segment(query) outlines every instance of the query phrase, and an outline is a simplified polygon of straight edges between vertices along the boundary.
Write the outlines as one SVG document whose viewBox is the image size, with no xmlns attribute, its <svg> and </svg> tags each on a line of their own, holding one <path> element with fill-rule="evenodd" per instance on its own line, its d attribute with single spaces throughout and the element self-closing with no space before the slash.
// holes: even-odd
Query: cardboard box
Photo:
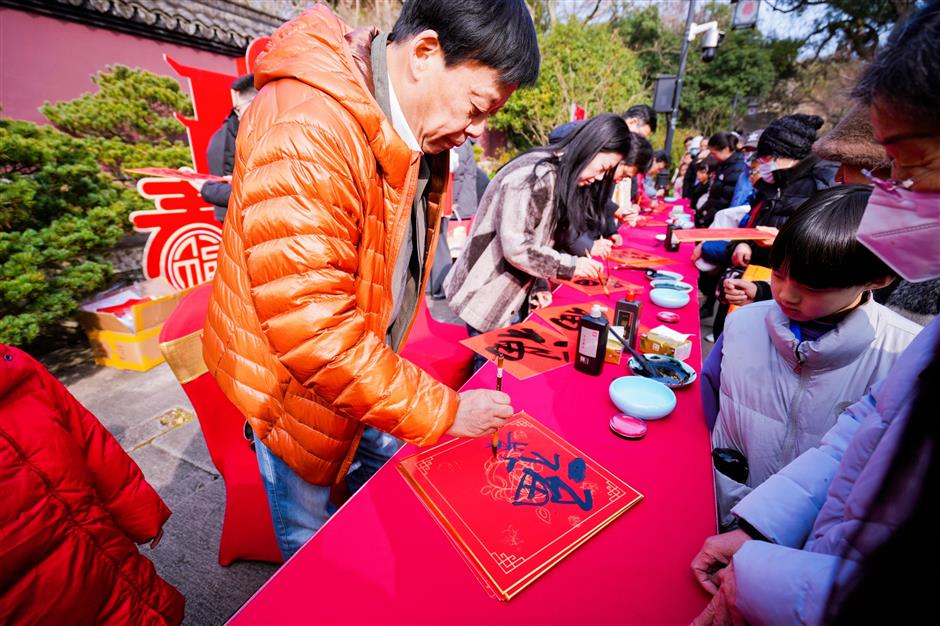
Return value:
<svg viewBox="0 0 940 626">
<path fill-rule="evenodd" d="M 670 356 L 683 361 L 691 355 L 692 344 L 689 340 L 690 335 L 681 333 L 662 325 L 640 335 L 639 340 L 639 352 L 644 353 L 652 353 Z"/>
<path fill-rule="evenodd" d="M 93 351 L 96 364 L 122 369 L 138 371 L 146 371 L 164 361 L 159 345 L 159 334 L 163 324 L 154 327 L 135 334 L 117 332 L 106 330 L 92 330 L 87 332 Z"/>
<path fill-rule="evenodd" d="M 622 343 L 611 334 L 609 333 L 606 346 L 604 361 L 611 364 L 618 365 L 620 364 L 624 349 Z M 624 337 L 624 327 L 620 326 L 614 326 L 611 328 L 622 337 Z"/>
<path fill-rule="evenodd" d="M 100 365 L 138 371 L 145 371 L 164 361 L 159 348 L 159 333 L 165 320 L 176 307 L 179 301 L 189 290 L 178 291 L 163 279 L 153 279 L 99 294 L 79 307 L 78 320 L 87 333 L 95 355 L 95 362 Z M 100 309 L 119 307 L 114 311 L 104 311 Z M 139 301 L 128 306 L 119 306 L 132 301 Z"/>
</svg>

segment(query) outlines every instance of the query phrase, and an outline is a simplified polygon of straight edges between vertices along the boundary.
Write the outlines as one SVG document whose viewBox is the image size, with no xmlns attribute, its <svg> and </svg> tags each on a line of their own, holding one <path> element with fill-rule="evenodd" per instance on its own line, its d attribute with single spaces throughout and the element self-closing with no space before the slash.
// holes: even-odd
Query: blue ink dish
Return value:
<svg viewBox="0 0 940 626">
<path fill-rule="evenodd" d="M 689 303 L 690 299 L 689 293 L 669 288 L 657 288 L 650 291 L 649 296 L 651 301 L 655 304 L 664 308 L 677 309 L 683 307 Z"/>
<path fill-rule="evenodd" d="M 670 414 L 676 407 L 676 396 L 670 388 L 659 382 L 646 378 L 634 376 L 619 377 L 612 381 L 609 390 L 611 399 L 618 409 L 627 414 L 645 420 L 654 420 L 663 418 Z"/>
<path fill-rule="evenodd" d="M 683 388 L 693 383 L 697 378 L 697 373 L 690 365 L 672 357 L 653 353 L 645 353 L 644 356 L 662 376 L 652 379 L 662 383 L 673 389 Z M 631 357 L 628 362 L 628 367 L 635 375 L 649 378 L 635 358 Z"/>
<path fill-rule="evenodd" d="M 665 270 L 650 270 L 646 273 L 649 280 L 663 280 L 682 281 L 684 277 L 682 274 L 676 272 Z"/>
<path fill-rule="evenodd" d="M 650 282 L 652 289 L 670 289 L 687 293 L 692 291 L 693 289 L 692 285 L 681 281 L 675 281 L 671 279 L 655 279 Z"/>
</svg>

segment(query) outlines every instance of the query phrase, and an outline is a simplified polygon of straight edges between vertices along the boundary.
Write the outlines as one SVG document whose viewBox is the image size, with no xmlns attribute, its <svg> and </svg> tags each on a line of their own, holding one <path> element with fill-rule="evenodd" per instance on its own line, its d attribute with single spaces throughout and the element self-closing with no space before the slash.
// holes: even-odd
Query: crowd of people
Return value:
<svg viewBox="0 0 940 626">
<path fill-rule="evenodd" d="M 764 230 L 773 239 L 708 242 L 689 251 L 701 273 L 702 317 L 715 316 L 713 347 L 703 367 L 701 390 L 711 440 L 720 530 L 691 558 L 694 578 L 713 596 L 695 624 L 838 624 L 929 615 L 930 572 L 937 556 L 936 511 L 930 503 L 939 468 L 936 412 L 940 359 L 940 126 L 940 1 L 932 0 L 896 29 L 858 78 L 851 112 L 822 138 L 823 118 L 807 114 L 783 115 L 759 131 L 687 137 L 680 162 L 650 145 L 657 115 L 644 104 L 556 128 L 546 145 L 527 150 L 482 182 L 469 145 L 517 88 L 534 83 L 541 63 L 535 28 L 524 0 L 407 1 L 391 33 L 349 28 L 321 4 L 277 30 L 250 77 L 233 84 L 233 112 L 210 146 L 212 169 L 226 179 L 200 188 L 224 221 L 223 241 L 203 338 L 205 363 L 225 394 L 247 419 L 282 556 L 289 559 L 404 442 L 428 446 L 443 437 L 487 437 L 513 414 L 512 398 L 495 390 L 454 391 L 397 354 L 426 290 L 446 301 L 474 335 L 506 326 L 551 303 L 550 279 L 606 278 L 601 261 L 641 213 L 670 194 L 688 199 L 697 228 L 737 226 Z M 169 512 L 113 438 L 36 363 L 16 349 L 1 347 L 3 413 L 4 471 L 30 484 L 0 515 L 3 530 L 0 623 L 89 614 L 88 622 L 179 624 L 183 599 L 155 573 L 133 543 L 156 542 Z M 449 171 L 459 172 L 456 212 L 475 218 L 457 259 L 435 252 L 448 227 L 441 204 Z M 35 541 L 36 524 L 14 524 L 11 512 L 41 511 L 58 525 Z M 746 280 L 743 273 L 751 264 L 770 268 L 770 282 Z M 61 586 L 58 603 L 36 596 L 53 583 Z M 64 579 L 56 564 L 82 569 Z M 54 459 L 44 441 L 69 460 Z M 17 420 L 31 412 L 30 430 Z"/>
</svg>

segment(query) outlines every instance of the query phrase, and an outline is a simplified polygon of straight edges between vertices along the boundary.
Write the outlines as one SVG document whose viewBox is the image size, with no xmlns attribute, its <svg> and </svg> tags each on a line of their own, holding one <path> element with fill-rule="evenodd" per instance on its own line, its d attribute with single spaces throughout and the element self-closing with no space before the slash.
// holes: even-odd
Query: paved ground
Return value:
<svg viewBox="0 0 940 626">
<path fill-rule="evenodd" d="M 77 399 L 96 415 L 140 466 L 149 482 L 158 491 L 173 513 L 165 528 L 165 536 L 156 550 L 143 547 L 142 552 L 152 559 L 160 575 L 180 590 L 187 599 L 185 624 L 203 626 L 223 624 L 277 568 L 273 564 L 238 562 L 228 567 L 220 567 L 217 558 L 225 498 L 223 481 L 211 462 L 198 424 L 193 415 L 191 405 L 167 365 L 163 364 L 143 373 L 98 367 L 92 363 L 90 351 L 76 343 L 74 347 L 57 350 L 40 357 Z"/>
<path fill-rule="evenodd" d="M 80 333 L 60 342 L 64 346 L 39 356 L 46 365 L 92 413 L 96 415 L 140 466 L 149 481 L 174 513 L 165 527 L 164 539 L 155 551 L 143 547 L 143 553 L 153 560 L 160 575 L 180 590 L 187 599 L 185 625 L 212 626 L 224 623 L 277 568 L 271 564 L 238 562 L 228 567 L 218 566 L 217 555 L 225 499 L 224 484 L 211 461 L 191 406 L 166 363 L 142 373 L 95 366 L 86 343 Z M 432 316 L 442 321 L 460 323 L 443 301 L 429 301 Z M 703 342 L 703 353 L 712 346 Z M 704 327 L 702 333 L 710 332 L 710 327 Z"/>
</svg>

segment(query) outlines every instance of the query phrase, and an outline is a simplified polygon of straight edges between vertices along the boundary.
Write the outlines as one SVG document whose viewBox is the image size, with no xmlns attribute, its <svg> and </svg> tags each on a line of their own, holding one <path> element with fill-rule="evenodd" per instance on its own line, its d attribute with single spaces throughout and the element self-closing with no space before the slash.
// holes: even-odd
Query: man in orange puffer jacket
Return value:
<svg viewBox="0 0 940 626">
<path fill-rule="evenodd" d="M 0 624 L 74 624 L 170 626 L 181 624 L 185 603 L 181 594 L 157 575 L 152 563 L 134 545 L 150 542 L 155 548 L 170 511 L 144 477 L 139 468 L 104 427 L 44 367 L 22 351 L 0 344 L 0 503 Z"/>
<path fill-rule="evenodd" d="M 398 355 L 422 296 L 438 234 L 441 195 L 448 172 L 448 150 L 482 133 L 486 119 L 501 107 L 517 86 L 534 82 L 540 65 L 536 34 L 524 0 L 412 0 L 406 3 L 392 33 L 349 28 L 321 4 L 278 29 L 254 68 L 258 95 L 242 118 L 237 141 L 233 188 L 204 336 L 204 359 L 222 389 L 250 422 L 281 552 L 288 559 L 328 518 L 330 490 L 338 496 L 362 483 L 405 441 L 421 445 L 434 444 L 443 434 L 474 437 L 489 434 L 513 413 L 508 395 L 479 389 L 459 395 Z"/>
</svg>

